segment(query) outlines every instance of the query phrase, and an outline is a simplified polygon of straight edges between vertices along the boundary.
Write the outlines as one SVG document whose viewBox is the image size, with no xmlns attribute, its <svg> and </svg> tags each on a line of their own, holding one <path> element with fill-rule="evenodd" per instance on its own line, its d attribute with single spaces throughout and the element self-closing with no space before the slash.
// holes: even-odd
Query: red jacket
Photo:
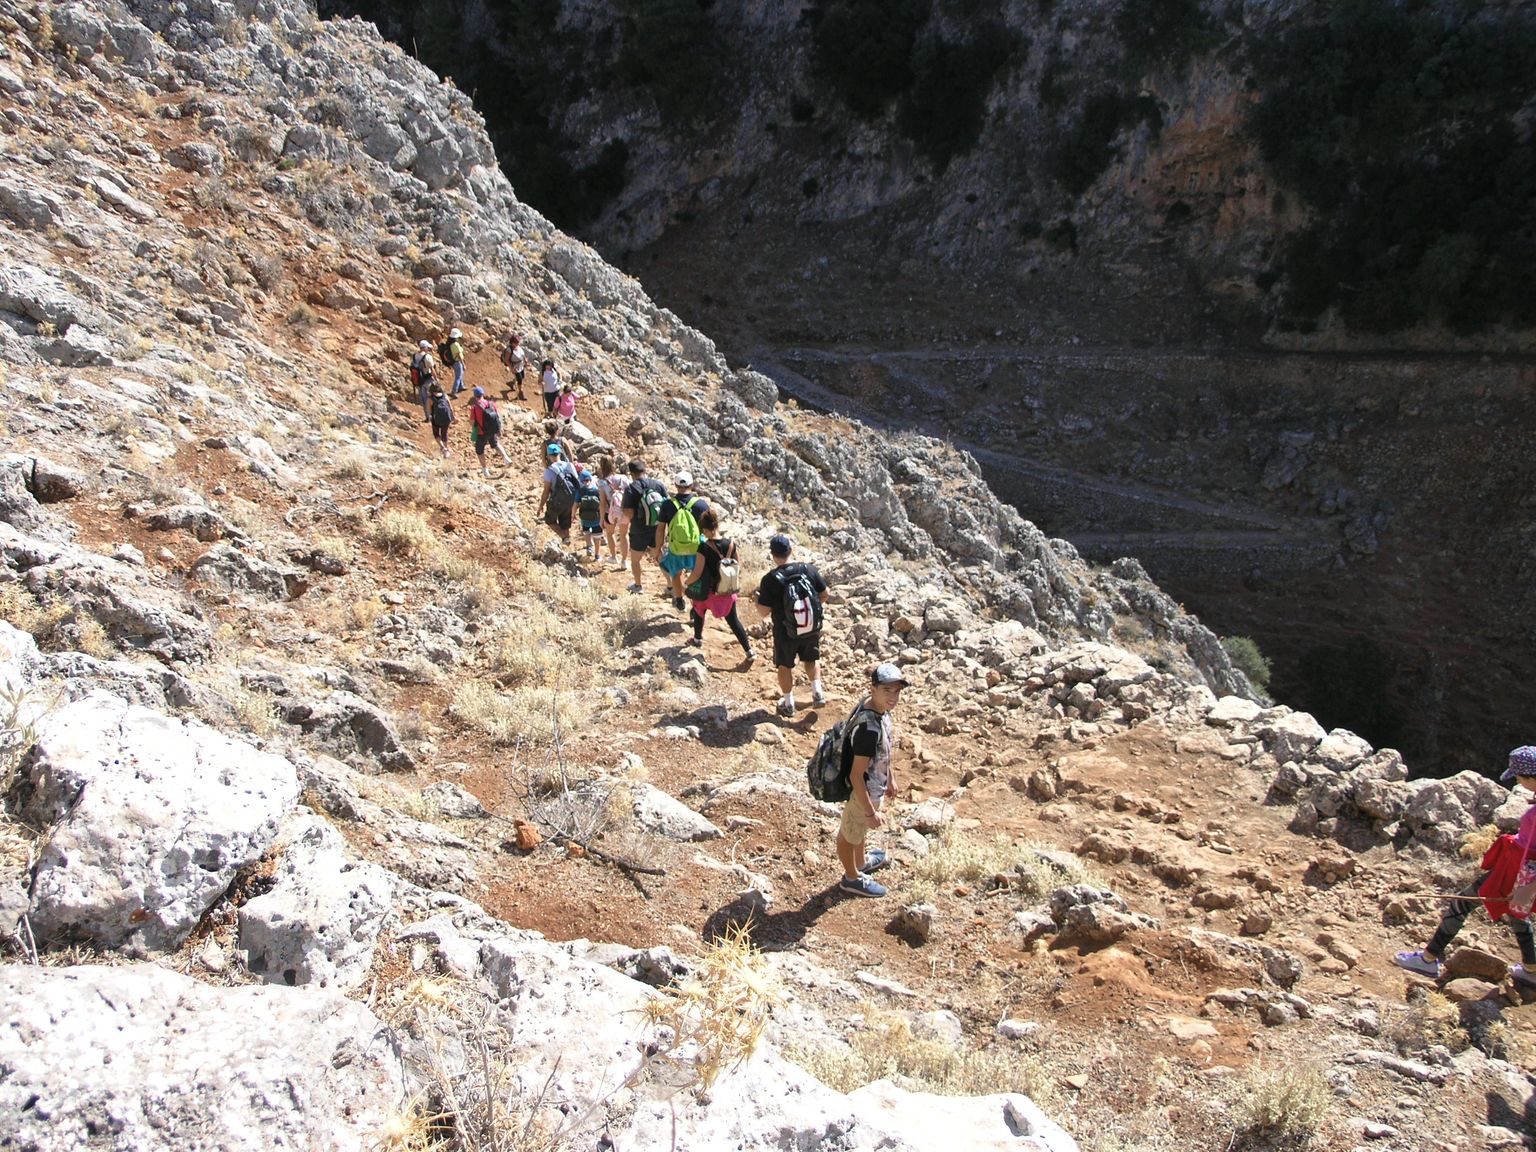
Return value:
<svg viewBox="0 0 1536 1152">
<path fill-rule="evenodd" d="M 1477 891 L 1491 919 L 1497 920 L 1506 914 L 1525 920 L 1527 915 L 1510 910 L 1508 900 L 1527 855 L 1526 849 L 1519 845 L 1514 834 L 1503 834 L 1498 837 L 1486 852 L 1480 866 L 1488 873 Z"/>
</svg>

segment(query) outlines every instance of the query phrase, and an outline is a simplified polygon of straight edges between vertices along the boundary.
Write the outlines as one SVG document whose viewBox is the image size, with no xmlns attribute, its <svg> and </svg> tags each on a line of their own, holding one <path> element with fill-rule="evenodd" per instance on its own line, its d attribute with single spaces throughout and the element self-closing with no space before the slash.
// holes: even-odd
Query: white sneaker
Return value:
<svg viewBox="0 0 1536 1152">
<path fill-rule="evenodd" d="M 1396 954 L 1393 958 L 1393 963 L 1402 968 L 1437 980 L 1440 975 L 1440 963 L 1436 960 L 1426 958 L 1422 951 L 1404 951 Z"/>
<path fill-rule="evenodd" d="M 819 686 L 815 686 L 812 692 L 812 702 L 816 705 L 824 705 L 826 702 L 826 697 L 824 692 Z"/>
<path fill-rule="evenodd" d="M 1524 987 L 1536 989 L 1536 972 L 1529 971 L 1524 963 L 1510 965 L 1509 973 L 1516 983 Z"/>
</svg>

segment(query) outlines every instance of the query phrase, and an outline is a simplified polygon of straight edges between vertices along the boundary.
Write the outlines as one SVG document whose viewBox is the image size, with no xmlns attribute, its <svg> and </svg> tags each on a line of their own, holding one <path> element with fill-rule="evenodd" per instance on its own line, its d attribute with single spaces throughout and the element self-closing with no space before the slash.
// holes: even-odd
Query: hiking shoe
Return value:
<svg viewBox="0 0 1536 1152">
<path fill-rule="evenodd" d="M 1524 963 L 1510 965 L 1509 973 L 1517 985 L 1530 989 L 1536 989 L 1536 972 L 1530 971 Z"/>
<path fill-rule="evenodd" d="M 845 877 L 838 884 L 839 891 L 847 894 L 875 898 L 882 897 L 887 894 L 887 888 L 865 875 L 861 874 L 853 880 Z"/>
<path fill-rule="evenodd" d="M 681 610 L 685 608 L 685 600 L 681 597 L 673 597 L 673 607 L 678 610 Z"/>
<path fill-rule="evenodd" d="M 1409 971 L 1435 979 L 1440 977 L 1440 963 L 1436 960 L 1426 958 L 1422 951 L 1404 951 L 1396 954 L 1393 958 L 1393 963 Z"/>
<path fill-rule="evenodd" d="M 697 648 L 702 648 L 702 639 L 698 637 L 694 637 L 687 641 L 688 645 Z"/>
<path fill-rule="evenodd" d="M 644 591 L 643 586 L 637 583 L 631 583 L 628 587 L 628 592 L 633 593 L 640 593 Z"/>
<path fill-rule="evenodd" d="M 826 697 L 824 691 L 819 687 L 813 687 L 812 696 L 812 702 L 816 705 L 824 705 L 826 702 Z"/>
<path fill-rule="evenodd" d="M 781 700 L 777 706 L 776 711 L 779 716 L 787 719 L 795 717 L 796 709 L 794 704 L 786 701 Z"/>
<path fill-rule="evenodd" d="M 867 875 L 887 866 L 890 862 L 887 853 L 880 849 L 871 849 L 865 853 L 864 862 L 860 870 L 861 873 Z"/>
<path fill-rule="evenodd" d="M 744 655 L 744 666 L 749 669 L 753 667 L 759 655 L 753 650 L 747 650 Z"/>
</svg>

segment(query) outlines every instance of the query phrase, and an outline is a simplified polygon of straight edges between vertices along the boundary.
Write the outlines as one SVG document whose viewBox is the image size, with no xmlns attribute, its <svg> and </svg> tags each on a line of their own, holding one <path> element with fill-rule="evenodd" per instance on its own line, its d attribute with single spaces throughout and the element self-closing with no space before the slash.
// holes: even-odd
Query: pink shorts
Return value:
<svg viewBox="0 0 1536 1152">
<path fill-rule="evenodd" d="M 701 616 L 710 614 L 722 619 L 728 616 L 734 609 L 738 599 L 738 594 L 734 593 L 712 595 L 702 600 L 693 601 L 694 610 Z"/>
</svg>

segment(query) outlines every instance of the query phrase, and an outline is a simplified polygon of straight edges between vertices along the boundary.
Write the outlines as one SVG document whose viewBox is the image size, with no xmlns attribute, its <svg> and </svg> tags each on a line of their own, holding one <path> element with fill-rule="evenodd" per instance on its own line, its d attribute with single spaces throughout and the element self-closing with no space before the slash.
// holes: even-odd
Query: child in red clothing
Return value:
<svg viewBox="0 0 1536 1152">
<path fill-rule="evenodd" d="M 1511 839 L 1502 837 L 1484 857 L 1483 866 L 1491 870 L 1462 890 L 1459 898 L 1451 902 L 1433 936 L 1422 950 L 1396 953 L 1394 964 L 1422 975 L 1439 978 L 1441 957 L 1481 898 L 1495 920 L 1509 914 L 1509 924 L 1521 952 L 1522 962 L 1511 967 L 1511 974 L 1518 983 L 1536 988 L 1536 944 L 1528 918 L 1531 907 L 1517 908 L 1510 903 L 1511 888 L 1536 881 L 1536 781 L 1536 746 L 1525 745 L 1510 752 L 1508 769 L 1500 779 L 1507 783 L 1516 781 L 1534 796 L 1532 804 L 1522 817 L 1517 835 Z M 1501 881 L 1490 885 L 1492 878 Z"/>
</svg>

